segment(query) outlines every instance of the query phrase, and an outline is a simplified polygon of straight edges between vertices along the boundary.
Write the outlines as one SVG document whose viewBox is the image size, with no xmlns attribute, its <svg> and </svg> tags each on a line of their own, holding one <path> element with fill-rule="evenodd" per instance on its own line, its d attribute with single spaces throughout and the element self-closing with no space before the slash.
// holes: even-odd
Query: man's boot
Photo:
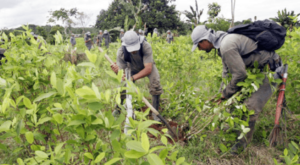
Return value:
<svg viewBox="0 0 300 165">
<path fill-rule="evenodd" d="M 242 139 L 238 140 L 238 141 L 231 149 L 231 154 L 236 155 L 237 155 L 243 151 L 247 146 L 247 144 L 249 144 L 251 142 L 254 131 L 255 123 L 257 121 L 249 121 L 249 126 L 250 130 Z"/>
<path fill-rule="evenodd" d="M 152 104 L 154 108 L 158 111 L 159 111 L 159 101 L 160 95 L 153 95 L 152 98 Z M 152 114 L 153 120 L 161 122 L 161 120 L 157 117 L 158 116 L 153 113 Z"/>
</svg>

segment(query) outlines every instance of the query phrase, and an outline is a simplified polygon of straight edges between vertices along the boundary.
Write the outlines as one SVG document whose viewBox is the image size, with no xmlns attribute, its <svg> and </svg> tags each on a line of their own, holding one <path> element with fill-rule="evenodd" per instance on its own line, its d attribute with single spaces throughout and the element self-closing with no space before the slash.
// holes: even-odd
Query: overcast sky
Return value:
<svg viewBox="0 0 300 165">
<path fill-rule="evenodd" d="M 23 24 L 27 24 L 46 25 L 49 15 L 49 11 L 54 10 L 58 10 L 62 8 L 68 9 L 76 7 L 80 11 L 87 13 L 90 17 L 89 25 L 95 25 L 96 17 L 101 9 L 107 9 L 112 0 L 0 0 L 0 29 L 5 27 L 10 28 L 15 28 L 20 26 Z M 235 13 L 235 20 L 240 21 L 257 16 L 258 19 L 265 19 L 276 16 L 279 9 L 281 10 L 285 8 L 289 11 L 293 10 L 297 13 L 300 13 L 300 0 L 236 0 Z M 219 16 L 223 16 L 226 18 L 231 18 L 231 0 L 198 0 L 198 5 L 199 9 L 204 9 L 204 13 L 202 16 L 200 21 L 206 21 L 208 16 L 207 17 L 208 5 L 209 3 L 216 2 L 221 5 L 221 11 Z M 186 10 L 190 10 L 189 7 L 190 5 L 195 6 L 195 0 L 177 0 L 171 4 L 176 5 L 176 10 L 182 11 Z M 186 19 L 183 15 L 182 20 Z"/>
</svg>

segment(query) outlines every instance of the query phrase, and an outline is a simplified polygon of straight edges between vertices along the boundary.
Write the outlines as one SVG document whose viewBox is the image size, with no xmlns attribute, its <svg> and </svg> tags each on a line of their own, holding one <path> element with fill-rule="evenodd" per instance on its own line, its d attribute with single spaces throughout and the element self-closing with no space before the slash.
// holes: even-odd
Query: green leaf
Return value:
<svg viewBox="0 0 300 165">
<path fill-rule="evenodd" d="M 178 150 L 174 152 L 173 152 L 169 158 L 174 161 L 176 160 L 178 152 Z"/>
<path fill-rule="evenodd" d="M 57 90 L 60 95 L 64 96 L 65 91 L 64 86 L 63 80 L 59 78 L 57 78 L 56 85 Z"/>
<path fill-rule="evenodd" d="M 130 149 L 140 152 L 144 152 L 142 153 L 146 152 L 144 148 L 142 146 L 141 142 L 135 141 L 130 141 L 126 143 L 126 146 Z"/>
<path fill-rule="evenodd" d="M 157 150 L 164 149 L 167 147 L 163 146 L 157 146 L 152 148 L 151 148 L 149 152 L 150 153 L 151 153 Z"/>
<path fill-rule="evenodd" d="M 219 146 L 220 149 L 223 153 L 227 151 L 228 150 L 226 146 L 222 143 L 220 143 Z"/>
<path fill-rule="evenodd" d="M 31 101 L 26 97 L 24 95 L 23 100 L 23 104 L 29 109 L 33 108 L 32 107 Z"/>
<path fill-rule="evenodd" d="M 284 156 L 287 156 L 288 155 L 288 151 L 285 147 L 284 152 Z"/>
<path fill-rule="evenodd" d="M 61 114 L 57 113 L 53 115 L 53 118 L 58 124 L 62 124 L 63 122 L 63 118 Z"/>
<path fill-rule="evenodd" d="M 181 157 L 176 161 L 176 165 L 180 165 L 181 164 L 185 161 L 185 157 Z"/>
<path fill-rule="evenodd" d="M 113 131 L 111 135 L 110 140 L 112 141 L 120 136 L 121 133 L 120 130 L 117 129 Z"/>
<path fill-rule="evenodd" d="M 123 158 L 114 158 L 110 160 L 106 163 L 103 165 L 111 165 L 118 161 L 122 159 Z"/>
<path fill-rule="evenodd" d="M 92 154 L 88 152 L 83 155 L 88 158 L 93 160 L 94 159 Z"/>
<path fill-rule="evenodd" d="M 99 119 L 101 118 L 97 118 L 90 124 L 95 125 L 99 125 L 103 124 L 103 120 Z"/>
<path fill-rule="evenodd" d="M 96 98 L 95 92 L 90 88 L 86 86 L 83 86 L 83 87 L 76 90 L 75 93 L 81 97 L 84 98 L 88 98 L 93 97 L 91 98 Z"/>
<path fill-rule="evenodd" d="M 90 67 L 95 68 L 97 67 L 93 64 L 94 63 L 89 62 L 81 62 L 81 63 L 76 66 Z"/>
<path fill-rule="evenodd" d="M 152 165 L 163 165 L 163 162 L 162 161 L 157 155 L 153 154 L 148 154 L 147 157 L 148 162 Z"/>
<path fill-rule="evenodd" d="M 48 154 L 44 153 L 46 152 L 40 151 L 35 151 L 35 154 L 39 157 L 44 159 L 48 158 Z"/>
<path fill-rule="evenodd" d="M 42 124 L 52 119 L 52 117 L 44 117 L 46 118 L 39 119 L 38 123 L 36 124 L 38 125 Z"/>
<path fill-rule="evenodd" d="M 149 151 L 149 148 L 150 146 L 148 137 L 146 133 L 142 133 L 141 140 L 142 145 L 143 149 L 147 152 Z"/>
<path fill-rule="evenodd" d="M 94 65 L 97 60 L 97 55 L 96 54 L 92 54 L 90 51 L 86 50 L 85 53 L 86 55 L 90 61 L 90 63 L 91 61 Z"/>
<path fill-rule="evenodd" d="M 32 132 L 28 131 L 30 132 L 26 132 L 25 135 L 27 141 L 31 144 L 32 144 L 34 140 L 34 136 Z"/>
<path fill-rule="evenodd" d="M 152 125 L 153 124 L 160 124 L 160 122 L 152 120 L 148 120 L 141 122 L 138 126 L 138 130 L 140 130 L 140 131 L 145 129 Z"/>
<path fill-rule="evenodd" d="M 133 150 L 129 150 L 131 151 L 126 151 L 124 155 L 125 155 L 126 158 L 135 159 L 137 159 L 147 154 L 147 152 L 140 152 Z"/>
<path fill-rule="evenodd" d="M 55 88 L 56 88 L 56 83 L 57 85 L 56 80 L 56 76 L 55 72 L 52 72 L 51 75 L 50 79 L 52 87 Z"/>
<path fill-rule="evenodd" d="M 2 124 L 0 127 L 0 133 L 4 131 L 8 131 L 10 128 L 12 122 L 9 120 L 7 121 L 6 121 L 3 123 Z"/>
<path fill-rule="evenodd" d="M 69 126 L 77 126 L 85 123 L 85 121 L 83 120 L 75 120 L 71 121 L 68 125 Z"/>
<path fill-rule="evenodd" d="M 166 137 L 162 135 L 161 138 L 162 143 L 167 146 L 168 141 Z"/>
<path fill-rule="evenodd" d="M 166 149 L 162 150 L 159 154 L 159 158 L 163 160 L 167 157 L 168 153 L 168 149 Z"/>
<path fill-rule="evenodd" d="M 17 161 L 18 164 L 21 165 L 25 165 L 22 159 L 20 158 L 18 158 Z"/>
<path fill-rule="evenodd" d="M 1 143 L 0 144 L 0 149 L 4 151 L 7 151 L 7 146 Z"/>
<path fill-rule="evenodd" d="M 65 142 L 61 143 L 60 143 L 55 147 L 54 151 L 56 155 L 60 152 L 61 149 Z"/>
<path fill-rule="evenodd" d="M 51 97 L 51 96 L 56 94 L 56 92 L 47 92 L 49 93 L 45 93 L 38 96 L 34 101 L 35 102 L 37 102 L 47 98 Z"/>
<path fill-rule="evenodd" d="M 105 156 L 105 152 L 103 152 L 99 154 L 96 158 L 94 162 L 97 163 L 99 163 Z"/>
<path fill-rule="evenodd" d="M 93 82 L 92 84 L 92 88 L 96 96 L 99 100 L 101 99 L 101 95 L 100 95 L 98 87 L 96 87 L 96 86 Z"/>
</svg>

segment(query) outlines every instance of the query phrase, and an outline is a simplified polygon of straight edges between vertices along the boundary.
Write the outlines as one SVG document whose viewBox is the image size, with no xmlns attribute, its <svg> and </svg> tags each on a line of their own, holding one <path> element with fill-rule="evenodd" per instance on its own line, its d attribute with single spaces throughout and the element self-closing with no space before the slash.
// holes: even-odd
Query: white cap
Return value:
<svg viewBox="0 0 300 165">
<path fill-rule="evenodd" d="M 121 29 L 121 32 L 124 32 L 124 29 Z"/>
<path fill-rule="evenodd" d="M 172 31 L 168 30 L 167 33 L 171 32 Z"/>
<path fill-rule="evenodd" d="M 102 32 L 102 30 L 99 30 L 99 32 Z"/>
<path fill-rule="evenodd" d="M 90 35 L 90 32 L 89 31 L 85 34 Z"/>
<path fill-rule="evenodd" d="M 104 30 L 104 34 L 108 33 L 108 31 L 106 30 Z"/>
<path fill-rule="evenodd" d="M 124 35 L 124 37 L 122 39 L 122 45 L 126 47 L 127 51 L 130 52 L 136 51 L 140 49 L 140 43 L 139 36 L 133 31 L 127 31 Z"/>
<path fill-rule="evenodd" d="M 193 42 L 192 53 L 197 47 L 199 42 L 206 39 L 206 40 L 209 39 L 209 33 L 210 33 L 208 29 L 207 29 L 205 25 L 200 25 L 196 27 L 193 31 L 191 35 L 191 37 Z"/>
</svg>

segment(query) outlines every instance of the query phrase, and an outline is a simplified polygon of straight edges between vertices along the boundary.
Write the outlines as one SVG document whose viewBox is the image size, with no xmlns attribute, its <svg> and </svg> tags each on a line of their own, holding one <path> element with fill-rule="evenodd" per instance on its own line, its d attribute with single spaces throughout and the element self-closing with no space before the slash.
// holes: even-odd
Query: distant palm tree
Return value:
<svg viewBox="0 0 300 165">
<path fill-rule="evenodd" d="M 191 5 L 190 7 L 191 11 L 189 11 L 185 10 L 183 13 L 188 19 L 187 21 L 194 24 L 194 25 L 198 25 L 200 22 L 200 18 L 203 13 L 203 10 L 205 9 L 199 10 L 198 11 L 198 7 L 197 0 L 195 0 L 195 11 L 194 9 Z"/>
<path fill-rule="evenodd" d="M 279 9 L 278 14 L 278 16 L 274 18 L 269 18 L 272 20 L 281 24 L 281 26 L 284 26 L 287 30 L 290 26 L 294 26 L 294 25 L 299 23 L 299 21 L 295 22 L 294 22 L 292 18 L 290 18 L 290 16 L 292 17 L 299 16 L 300 14 L 300 13 L 296 14 L 293 12 L 295 11 L 287 12 L 286 7 L 285 9 L 281 11 Z"/>
</svg>

